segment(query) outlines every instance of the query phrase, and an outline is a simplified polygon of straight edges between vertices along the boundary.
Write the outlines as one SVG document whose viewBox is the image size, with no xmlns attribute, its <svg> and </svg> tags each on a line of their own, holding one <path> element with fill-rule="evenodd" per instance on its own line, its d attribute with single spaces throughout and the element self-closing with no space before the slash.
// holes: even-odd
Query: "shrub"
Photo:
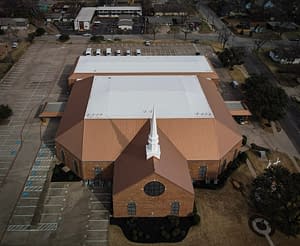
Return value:
<svg viewBox="0 0 300 246">
<path fill-rule="evenodd" d="M 69 35 L 65 34 L 63 34 L 59 36 L 61 37 L 57 38 L 62 42 L 64 42 L 70 39 Z"/>
<path fill-rule="evenodd" d="M 237 158 L 237 161 L 240 163 L 245 163 L 248 157 L 246 152 L 243 152 L 239 153 L 239 154 Z"/>
<path fill-rule="evenodd" d="M 174 237 L 174 238 L 178 236 L 178 234 L 179 236 L 181 231 L 180 228 L 176 227 L 172 232 L 172 237 Z"/>
<path fill-rule="evenodd" d="M 1 104 L 0 107 L 0 120 L 5 119 L 6 119 L 12 115 L 12 109 L 7 105 L 5 105 Z"/>
<path fill-rule="evenodd" d="M 167 217 L 169 222 L 170 222 L 171 226 L 175 226 L 175 227 L 179 226 L 180 221 L 179 217 L 172 215 L 171 215 Z"/>
<path fill-rule="evenodd" d="M 44 28 L 37 28 L 35 32 L 35 36 L 41 36 L 46 32 Z"/>
<path fill-rule="evenodd" d="M 138 231 L 138 235 L 137 233 L 138 237 L 143 237 L 143 232 L 142 231 Z"/>
<path fill-rule="evenodd" d="M 114 41 L 121 41 L 121 38 L 117 37 L 116 38 L 115 36 Z"/>
<path fill-rule="evenodd" d="M 192 217 L 192 224 L 194 225 L 198 225 L 200 222 L 200 218 L 199 214 L 195 213 L 194 213 Z"/>
<path fill-rule="evenodd" d="M 4 35 L 5 33 L 5 31 L 1 29 L 0 30 L 0 35 Z"/>
<path fill-rule="evenodd" d="M 242 137 L 243 137 L 242 141 L 242 145 L 245 146 L 247 143 L 247 138 L 244 134 Z"/>
<path fill-rule="evenodd" d="M 90 40 L 91 41 L 95 42 L 99 42 L 104 41 L 105 37 L 104 39 L 104 36 L 97 36 L 95 35 L 91 37 Z"/>
<path fill-rule="evenodd" d="M 28 33 L 27 37 L 27 41 L 31 43 L 32 43 L 35 37 L 35 33 Z"/>
</svg>

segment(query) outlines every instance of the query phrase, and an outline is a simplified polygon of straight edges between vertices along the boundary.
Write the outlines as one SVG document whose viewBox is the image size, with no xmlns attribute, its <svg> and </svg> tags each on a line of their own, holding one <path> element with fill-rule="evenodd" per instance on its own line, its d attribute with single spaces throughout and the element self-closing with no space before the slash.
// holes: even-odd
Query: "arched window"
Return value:
<svg viewBox="0 0 300 246">
<path fill-rule="evenodd" d="M 180 205 L 181 204 L 177 201 L 175 201 L 171 203 L 171 215 L 179 215 Z"/>
<path fill-rule="evenodd" d="M 200 179 L 204 179 L 206 177 L 207 171 L 207 166 L 200 166 L 199 169 L 199 177 Z"/>
<path fill-rule="evenodd" d="M 61 150 L 61 159 L 62 163 L 66 164 L 65 163 L 65 155 L 63 150 Z"/>
<path fill-rule="evenodd" d="M 127 206 L 128 215 L 132 216 L 136 215 L 136 203 L 134 202 L 129 202 Z"/>
<path fill-rule="evenodd" d="M 158 196 L 162 194 L 165 190 L 165 186 L 161 183 L 157 181 L 152 181 L 148 183 L 144 186 L 144 191 L 147 195 L 152 196 Z"/>
<path fill-rule="evenodd" d="M 77 175 L 78 173 L 79 175 L 79 171 L 78 162 L 75 160 L 73 160 L 73 169 Z"/>
</svg>

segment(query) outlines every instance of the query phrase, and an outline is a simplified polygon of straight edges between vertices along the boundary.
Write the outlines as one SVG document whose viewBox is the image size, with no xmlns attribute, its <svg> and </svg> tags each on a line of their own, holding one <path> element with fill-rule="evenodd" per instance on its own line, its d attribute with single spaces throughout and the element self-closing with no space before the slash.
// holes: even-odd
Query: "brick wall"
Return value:
<svg viewBox="0 0 300 246">
<path fill-rule="evenodd" d="M 171 209 L 171 203 L 175 201 L 179 201 L 180 205 L 179 216 L 186 216 L 190 214 L 193 210 L 194 200 L 194 194 L 192 194 L 169 181 L 155 174 L 152 174 L 134 185 L 122 191 L 117 194 L 113 194 L 113 217 L 128 217 L 127 204 L 133 201 L 136 203 L 136 217 L 160 217 L 170 215 Z M 150 196 L 146 194 L 143 189 L 146 184 L 155 180 L 160 182 L 165 185 L 165 189 L 164 193 L 159 196 Z"/>
<path fill-rule="evenodd" d="M 222 172 L 222 169 L 225 170 L 229 163 L 233 161 L 236 157 L 239 152 L 241 146 L 241 142 L 240 142 L 232 148 L 232 150 L 227 153 L 221 160 L 208 160 L 188 161 L 189 168 L 192 180 L 202 180 L 205 178 L 201 179 L 199 176 L 199 168 L 202 166 L 207 166 L 207 169 L 206 178 L 212 180 L 216 179 L 218 175 Z M 223 169 L 223 166 L 224 162 L 225 164 Z M 226 162 L 223 161 L 227 160 L 226 161 Z"/>
<path fill-rule="evenodd" d="M 80 160 L 72 154 L 67 150 L 60 145 L 61 144 L 56 143 L 56 156 L 58 160 L 59 160 L 72 170 L 77 176 L 82 177 L 82 164 L 81 160 Z M 75 160 L 78 164 L 78 172 L 76 172 L 73 162 Z M 65 158 L 64 156 L 65 161 L 63 161 L 62 152 L 63 151 Z"/>
</svg>

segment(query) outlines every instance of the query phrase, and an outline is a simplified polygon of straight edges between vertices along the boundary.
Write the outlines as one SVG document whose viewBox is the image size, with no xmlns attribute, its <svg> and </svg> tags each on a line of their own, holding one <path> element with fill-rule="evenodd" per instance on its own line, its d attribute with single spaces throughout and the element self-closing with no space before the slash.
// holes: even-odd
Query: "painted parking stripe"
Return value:
<svg viewBox="0 0 300 246">
<path fill-rule="evenodd" d="M 39 166 L 33 166 L 32 169 L 34 171 L 44 171 L 49 169 L 50 167 L 50 165 L 44 166 L 46 165 L 41 166 L 37 165 Z"/>
<path fill-rule="evenodd" d="M 30 225 L 9 225 L 7 231 L 27 231 L 30 227 Z"/>
<path fill-rule="evenodd" d="M 57 230 L 57 228 L 58 224 L 56 223 L 39 223 L 37 229 L 35 230 L 40 231 L 53 231 Z"/>
<path fill-rule="evenodd" d="M 86 242 L 91 243 L 103 243 L 108 241 L 106 240 L 96 240 L 89 239 L 85 240 Z"/>
<path fill-rule="evenodd" d="M 42 191 L 43 190 L 43 186 L 25 186 L 24 191 L 27 191 L 25 192 L 30 191 Z"/>
<path fill-rule="evenodd" d="M 38 206 L 36 205 L 19 205 L 15 207 L 19 208 L 34 208 Z"/>
<path fill-rule="evenodd" d="M 106 229 L 90 229 L 86 231 L 97 232 L 105 232 L 109 230 Z"/>
<path fill-rule="evenodd" d="M 109 204 L 112 202 L 110 201 L 91 201 L 91 203 L 96 204 Z"/>
</svg>

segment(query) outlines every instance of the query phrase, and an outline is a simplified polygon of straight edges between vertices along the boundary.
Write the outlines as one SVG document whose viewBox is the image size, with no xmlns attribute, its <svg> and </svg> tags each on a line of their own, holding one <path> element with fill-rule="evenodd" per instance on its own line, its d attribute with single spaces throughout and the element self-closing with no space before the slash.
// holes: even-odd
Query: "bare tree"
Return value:
<svg viewBox="0 0 300 246">
<path fill-rule="evenodd" d="M 148 25 L 148 33 L 153 34 L 153 40 L 157 39 L 156 38 L 156 34 L 160 31 L 161 25 L 157 23 L 151 23 L 149 24 Z"/>
<path fill-rule="evenodd" d="M 184 34 L 184 40 L 187 40 L 187 37 L 190 32 L 191 34 L 191 31 L 187 28 L 186 27 L 181 30 Z"/>
<path fill-rule="evenodd" d="M 225 27 L 223 27 L 222 30 L 219 31 L 219 34 L 218 39 L 221 43 L 222 44 L 222 48 L 224 49 L 226 45 L 229 40 L 230 36 L 232 35 L 229 29 Z"/>
<path fill-rule="evenodd" d="M 264 44 L 268 42 L 268 40 L 260 39 L 256 39 L 254 42 L 256 52 L 257 51 L 258 51 L 262 48 Z"/>
<path fill-rule="evenodd" d="M 175 25 L 171 25 L 170 28 L 169 32 L 167 33 L 172 34 L 173 34 L 173 38 L 175 41 L 176 33 L 177 35 L 180 31 L 180 30 L 179 26 Z"/>
</svg>

